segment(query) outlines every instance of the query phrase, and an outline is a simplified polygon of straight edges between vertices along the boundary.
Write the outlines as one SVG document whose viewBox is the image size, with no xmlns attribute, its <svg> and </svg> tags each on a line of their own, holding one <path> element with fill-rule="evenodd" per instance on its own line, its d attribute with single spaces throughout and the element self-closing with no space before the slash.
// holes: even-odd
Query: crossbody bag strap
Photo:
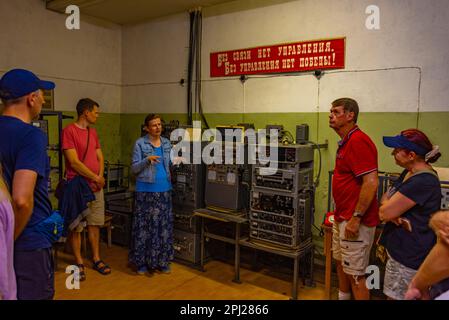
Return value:
<svg viewBox="0 0 449 320">
<path fill-rule="evenodd" d="M 407 179 L 407 180 L 417 175 L 428 173 L 434 176 L 439 180 L 439 176 L 437 174 L 434 170 L 423 170 L 410 175 Z M 391 187 L 386 191 L 388 192 L 390 197 L 397 191 L 397 189 L 393 187 Z M 401 175 L 402 176 L 403 174 L 405 179 L 405 177 L 404 173 L 407 171 L 405 169 L 404 171 Z M 401 185 L 404 183 L 404 179 L 400 182 L 400 186 Z"/>
<path fill-rule="evenodd" d="M 91 128 L 87 127 L 88 132 L 87 143 L 86 149 L 84 153 L 83 157 L 81 161 L 84 163 L 85 158 L 86 158 L 89 147 L 90 137 L 90 129 Z"/>
<path fill-rule="evenodd" d="M 87 143 L 86 149 L 84 153 L 83 157 L 81 161 L 84 163 L 85 157 L 86 159 L 88 148 L 89 150 L 90 134 L 90 129 L 91 128 L 87 127 L 88 132 Z M 67 172 L 65 168 L 64 172 L 63 179 L 66 179 L 67 175 Z"/>
<path fill-rule="evenodd" d="M 418 175 L 426 173 L 434 175 L 439 181 L 439 178 L 436 172 L 435 174 L 435 171 L 431 170 L 421 170 L 423 171 L 419 171 L 411 175 L 408 179 L 410 179 L 410 178 L 415 176 Z"/>
</svg>

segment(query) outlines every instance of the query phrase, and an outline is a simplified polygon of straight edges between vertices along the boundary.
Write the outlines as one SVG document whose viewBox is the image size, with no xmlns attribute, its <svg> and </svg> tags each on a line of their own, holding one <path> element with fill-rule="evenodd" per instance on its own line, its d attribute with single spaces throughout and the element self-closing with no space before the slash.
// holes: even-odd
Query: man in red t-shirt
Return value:
<svg viewBox="0 0 449 320">
<path fill-rule="evenodd" d="M 349 98 L 341 98 L 332 102 L 329 118 L 329 125 L 341 138 L 338 144 L 335 167 L 332 182 L 332 193 L 335 205 L 332 248 L 334 257 L 337 261 L 337 270 L 339 282 L 339 300 L 349 300 L 351 296 L 351 289 L 356 300 L 368 300 L 370 296 L 365 281 L 365 271 L 369 263 L 370 251 L 374 240 L 375 228 L 379 222 L 378 213 L 378 205 L 376 197 L 378 185 L 378 174 L 377 149 L 371 139 L 356 126 L 359 109 L 357 102 Z"/>
<path fill-rule="evenodd" d="M 93 268 L 102 274 L 106 275 L 111 272 L 111 268 L 101 260 L 99 249 L 100 228 L 104 223 L 104 216 L 105 212 L 104 201 L 103 188 L 105 184 L 104 173 L 104 160 L 96 130 L 90 126 L 97 122 L 99 111 L 98 112 L 99 104 L 88 98 L 84 99 L 80 99 L 76 107 L 78 118 L 75 122 L 65 127 L 62 133 L 62 147 L 65 158 L 67 180 L 71 180 L 77 175 L 82 176 L 86 179 L 96 199 L 88 204 L 86 219 L 88 231 L 88 236 L 92 251 L 93 257 Z M 80 280 L 85 280 L 85 273 L 81 251 L 81 232 L 84 228 L 81 222 L 69 236 L 69 239 L 72 246 L 77 265 L 80 269 Z"/>
</svg>

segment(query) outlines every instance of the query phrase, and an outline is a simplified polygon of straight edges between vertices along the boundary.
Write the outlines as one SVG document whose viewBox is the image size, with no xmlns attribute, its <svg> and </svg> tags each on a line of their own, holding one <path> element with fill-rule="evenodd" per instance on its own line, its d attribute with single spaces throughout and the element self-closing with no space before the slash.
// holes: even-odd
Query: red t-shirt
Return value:
<svg viewBox="0 0 449 320">
<path fill-rule="evenodd" d="M 356 126 L 339 142 L 339 146 L 337 153 L 336 162 L 332 182 L 332 193 L 336 207 L 334 213 L 335 221 L 340 222 L 346 220 L 350 220 L 355 210 L 359 197 L 363 180 L 362 176 L 378 169 L 377 152 L 376 146 L 368 136 Z M 378 202 L 376 197 L 372 202 L 362 218 L 361 223 L 371 227 L 375 226 L 380 222 L 378 214 Z"/>
<path fill-rule="evenodd" d="M 100 171 L 100 164 L 97 157 L 96 150 L 101 148 L 95 128 L 85 129 L 80 128 L 73 123 L 63 129 L 62 134 L 62 150 L 75 149 L 79 160 L 94 173 L 98 175 Z M 65 159 L 66 171 L 67 179 L 70 180 L 77 175 L 78 175 L 71 166 L 67 159 Z M 94 182 L 86 178 L 92 191 L 99 191 L 99 189 Z M 89 142 L 89 147 L 87 151 L 85 159 L 83 161 L 83 157 L 86 151 L 88 136 L 88 131 L 90 135 Z"/>
</svg>

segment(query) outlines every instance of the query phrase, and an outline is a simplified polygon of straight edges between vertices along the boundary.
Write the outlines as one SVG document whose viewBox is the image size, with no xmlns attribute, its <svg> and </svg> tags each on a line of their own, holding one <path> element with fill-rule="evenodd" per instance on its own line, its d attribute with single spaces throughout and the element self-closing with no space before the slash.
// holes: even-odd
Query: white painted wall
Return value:
<svg viewBox="0 0 449 320">
<path fill-rule="evenodd" d="M 189 42 L 189 18 L 187 13 L 164 18 L 148 23 L 125 27 L 123 28 L 122 67 L 123 90 L 122 97 L 122 113 L 148 113 L 152 112 L 165 113 L 187 113 L 187 89 L 179 84 L 180 79 L 187 79 L 188 50 Z"/>
<path fill-rule="evenodd" d="M 300 0 L 271 6 L 228 14 L 207 17 L 203 23 L 203 79 L 209 82 L 209 54 L 213 52 L 324 38 L 346 37 L 346 70 L 358 72 L 328 72 L 320 81 L 319 111 L 327 111 L 331 102 L 337 97 L 352 96 L 359 100 L 362 111 L 376 112 L 401 111 L 415 112 L 418 108 L 420 73 L 421 79 L 420 111 L 449 111 L 449 0 L 319 0 Z M 235 102 L 231 107 L 226 99 L 214 99 L 222 95 L 221 88 L 228 88 L 228 96 L 242 96 L 242 88 L 236 87 L 233 92 L 229 89 L 232 85 L 227 81 L 215 82 L 213 86 L 205 84 L 204 99 L 204 109 L 210 112 L 228 112 L 238 105 L 247 112 L 315 112 L 318 99 L 318 82 L 312 74 L 300 77 L 281 77 L 276 80 L 272 78 L 263 81 L 250 79 L 244 85 L 244 101 Z M 380 30 L 369 30 L 365 28 L 366 6 L 376 4 L 380 9 Z M 392 69 L 367 73 L 358 71 L 384 68 Z"/>
<path fill-rule="evenodd" d="M 119 113 L 121 101 L 121 27 L 110 24 L 102 26 L 86 22 L 81 16 L 81 30 L 68 30 L 65 26 L 66 16 L 61 14 L 46 10 L 43 0 L 16 0 L 12 1 L 0 0 L 0 75 L 13 68 L 22 68 L 29 69 L 41 77 L 55 82 L 55 109 L 63 111 L 74 111 L 78 98 L 89 97 L 95 100 L 100 104 L 102 112 Z"/>
<path fill-rule="evenodd" d="M 299 0 L 254 9 L 209 16 L 204 10 L 202 53 L 203 89 L 203 105 L 205 112 L 239 113 L 244 112 L 327 112 L 331 100 L 344 95 L 352 96 L 359 100 L 361 108 L 364 112 L 401 111 L 436 111 L 449 111 L 449 0 Z M 181 113 L 186 112 L 186 87 L 178 84 L 181 78 L 187 79 L 189 24 L 188 13 L 180 14 L 133 26 L 101 26 L 81 20 L 81 30 L 71 32 L 64 27 L 66 16 L 46 10 L 42 0 L 18 0 L 14 1 L 0 1 L 0 73 L 15 67 L 29 68 L 39 75 L 56 82 L 55 102 L 57 110 L 72 110 L 79 97 L 89 96 L 100 102 L 103 112 L 144 113 L 148 112 Z M 328 70 L 320 82 L 310 74 L 269 78 L 262 76 L 252 77 L 243 86 L 238 79 L 209 78 L 209 56 L 211 52 L 290 42 L 346 36 L 346 67 L 344 72 Z M 380 7 L 381 29 L 376 32 L 365 29 L 365 8 L 372 3 Z"/>
<path fill-rule="evenodd" d="M 418 112 L 419 69 L 408 69 L 384 70 L 359 72 L 339 72 L 329 73 L 322 77 L 320 85 L 320 107 L 327 111 L 330 107 L 332 101 L 339 97 L 347 96 L 352 97 L 359 102 L 360 112 Z M 423 111 L 421 107 L 420 111 Z"/>
</svg>

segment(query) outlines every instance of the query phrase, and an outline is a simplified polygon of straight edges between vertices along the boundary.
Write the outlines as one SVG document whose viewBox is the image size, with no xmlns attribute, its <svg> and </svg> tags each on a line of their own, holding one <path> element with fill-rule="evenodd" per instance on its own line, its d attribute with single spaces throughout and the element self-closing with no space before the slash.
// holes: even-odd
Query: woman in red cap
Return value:
<svg viewBox="0 0 449 320">
<path fill-rule="evenodd" d="M 438 146 L 433 146 L 426 135 L 418 129 L 408 129 L 393 137 L 384 137 L 383 142 L 388 147 L 394 148 L 392 153 L 397 164 L 405 169 L 394 184 L 382 198 L 379 213 L 380 219 L 386 223 L 379 243 L 387 249 L 388 257 L 385 273 L 384 292 L 390 299 L 403 300 L 410 283 L 420 266 L 436 242 L 435 234 L 429 226 L 430 217 L 441 208 L 441 190 L 439 178 L 430 164 L 434 162 L 441 156 Z"/>
</svg>

